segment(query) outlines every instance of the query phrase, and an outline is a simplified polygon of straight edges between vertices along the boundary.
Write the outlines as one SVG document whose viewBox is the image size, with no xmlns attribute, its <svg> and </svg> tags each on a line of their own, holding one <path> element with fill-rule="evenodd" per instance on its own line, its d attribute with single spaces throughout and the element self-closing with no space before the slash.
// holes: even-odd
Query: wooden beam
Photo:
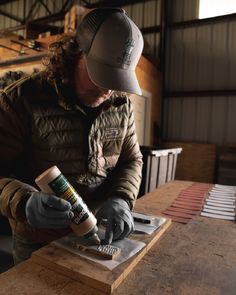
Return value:
<svg viewBox="0 0 236 295">
<path fill-rule="evenodd" d="M 142 1 L 144 0 L 114 0 L 112 1 L 108 0 L 104 0 L 102 1 L 98 1 L 92 4 L 89 4 L 85 7 L 89 8 L 104 7 L 119 7 L 127 5 L 131 5 L 144 2 Z M 145 2 L 152 1 L 150 0 L 145 0 Z"/>
<path fill-rule="evenodd" d="M 189 97 L 200 97 L 219 96 L 235 96 L 236 94 L 236 89 L 226 89 L 220 90 L 222 89 L 217 89 L 215 90 L 211 90 L 193 91 L 183 91 L 169 92 L 165 93 L 164 97 L 170 98 Z"/>
<path fill-rule="evenodd" d="M 44 57 L 46 56 L 46 53 L 41 53 L 43 54 L 39 54 L 30 56 L 31 55 L 25 56 L 19 56 L 18 58 L 14 58 L 14 59 L 1 62 L 0 63 L 0 68 L 2 67 L 14 65 L 26 63 L 28 62 L 39 61 Z"/>
<path fill-rule="evenodd" d="M 29 39 L 37 39 L 39 34 L 45 32 L 50 31 L 52 35 L 56 35 L 62 33 L 63 33 L 63 27 L 60 27 L 46 24 L 34 22 L 29 22 L 26 27 L 27 31 L 27 35 L 26 38 Z"/>
<path fill-rule="evenodd" d="M 0 6 L 11 2 L 14 2 L 16 0 L 1 0 L 0 2 Z"/>
</svg>

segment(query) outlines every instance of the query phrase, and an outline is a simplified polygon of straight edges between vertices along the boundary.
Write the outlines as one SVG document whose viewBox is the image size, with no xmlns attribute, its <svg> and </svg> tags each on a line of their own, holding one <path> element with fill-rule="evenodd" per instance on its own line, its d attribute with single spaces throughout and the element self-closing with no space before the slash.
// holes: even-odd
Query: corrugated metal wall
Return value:
<svg viewBox="0 0 236 295">
<path fill-rule="evenodd" d="M 4 12 L 12 15 L 18 17 L 18 18 L 23 20 L 29 13 L 32 7 L 33 4 L 34 6 L 35 1 L 31 0 L 18 0 L 6 4 L 0 5 L 0 10 Z M 44 0 L 45 5 L 46 5 L 52 14 L 59 12 L 60 10 L 66 2 L 66 0 L 59 0 L 61 1 L 53 0 Z M 9 28 L 14 27 L 20 25 L 20 23 L 8 17 L 0 15 L 0 30 L 6 30 Z M 35 19 L 49 15 L 49 13 L 44 6 L 39 2 L 38 1 L 34 7 L 31 19 Z M 24 30 L 19 30 L 15 32 L 20 36 L 26 37 L 26 31 Z M 64 25 L 64 21 L 58 21 L 52 24 L 59 26 L 63 26 Z"/>
<path fill-rule="evenodd" d="M 173 98 L 169 98 L 165 100 L 165 135 L 169 141 L 193 141 L 205 143 L 214 143 L 220 146 L 236 142 L 236 120 L 235 116 L 236 106 L 236 96 L 224 96 L 218 97 L 195 97 Z"/>
<path fill-rule="evenodd" d="M 212 90 L 221 90 L 236 89 L 236 83 L 235 79 L 236 73 L 236 20 L 223 21 L 204 25 L 194 25 L 191 27 L 173 28 L 169 30 L 166 61 L 165 90 L 170 93 L 172 92 Z M 214 143 L 220 146 L 234 142 L 236 144 L 236 97 L 232 96 L 212 96 L 210 97 L 169 97 L 164 99 L 164 134 L 166 140 L 194 141 L 208 143 Z M 171 12 L 172 21 L 180 21 L 192 19 L 198 13 L 198 2 L 195 0 L 177 0 Z"/>
<path fill-rule="evenodd" d="M 198 18 L 198 14 L 199 0 L 173 0 L 175 1 L 169 0 L 168 14 L 171 21 L 172 22 L 176 22 L 185 21 Z"/>
<path fill-rule="evenodd" d="M 21 5 L 21 2 L 23 3 L 23 1 L 15 1 L 15 2 L 5 4 L 0 6 L 0 7 L 2 11 L 7 13 L 16 15 L 20 18 L 23 18 L 24 12 L 23 5 Z M 7 17 L 0 16 L 0 30 L 19 25 L 19 23 L 18 22 Z M 17 11 L 17 14 L 16 13 Z"/>
<path fill-rule="evenodd" d="M 136 23 L 140 28 L 144 28 L 156 26 L 160 25 L 161 11 L 161 0 L 147 0 L 139 3 L 123 6 L 127 13 Z M 28 14 L 32 6 L 35 1 L 31 0 L 18 0 L 0 6 L 0 10 L 7 13 L 14 15 L 23 20 Z M 153 62 L 157 62 L 159 54 L 160 37 L 159 33 L 150 33 L 144 35 L 145 41 L 145 54 L 152 59 Z M 44 0 L 44 2 L 52 13 L 56 13 L 60 11 L 60 10 L 66 2 L 66 0 L 56 1 L 58 0 Z M 20 23 L 7 17 L 0 16 L 0 30 L 5 30 L 11 27 L 20 25 Z M 45 16 L 49 15 L 47 11 L 43 5 L 39 1 L 36 6 L 32 15 L 32 19 L 36 19 Z M 63 19 L 62 21 L 58 21 L 50 24 L 62 27 L 64 24 Z M 26 34 L 25 30 L 20 30 L 16 32 L 16 33 L 26 38 Z M 87 0 L 86 2 L 89 4 L 93 4 L 99 2 L 96 0 Z M 82 0 L 73 1 L 75 4 L 84 5 L 84 3 Z"/>
</svg>

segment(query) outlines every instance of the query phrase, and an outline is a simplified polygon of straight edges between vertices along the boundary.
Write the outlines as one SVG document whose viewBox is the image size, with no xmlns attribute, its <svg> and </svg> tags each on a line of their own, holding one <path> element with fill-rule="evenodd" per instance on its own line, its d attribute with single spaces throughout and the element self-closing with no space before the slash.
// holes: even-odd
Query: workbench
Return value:
<svg viewBox="0 0 236 295">
<path fill-rule="evenodd" d="M 195 216 L 188 224 L 173 223 L 157 243 L 148 252 L 124 281 L 112 294 L 117 295 L 129 294 L 136 295 L 165 295 L 169 294 L 178 295 L 236 295 L 236 224 L 231 221 L 212 219 L 199 216 Z M 9 295 L 29 295 L 43 294 L 52 295 L 103 295 L 103 293 L 80 283 L 58 273 L 57 270 L 50 270 L 36 263 L 31 258 L 0 275 L 0 294 Z M 156 215 L 168 207 L 181 191 L 191 185 L 193 182 L 181 181 L 174 181 L 163 185 L 154 191 L 137 200 L 135 209 L 144 213 Z"/>
</svg>

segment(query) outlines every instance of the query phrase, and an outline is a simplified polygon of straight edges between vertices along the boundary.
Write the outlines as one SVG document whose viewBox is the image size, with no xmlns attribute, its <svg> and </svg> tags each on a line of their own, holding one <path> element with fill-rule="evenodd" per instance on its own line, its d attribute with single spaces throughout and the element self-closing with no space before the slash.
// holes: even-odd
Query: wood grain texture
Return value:
<svg viewBox="0 0 236 295">
<path fill-rule="evenodd" d="M 165 223 L 155 232 L 151 236 L 143 235 L 138 236 L 137 240 L 145 241 L 146 245 L 143 249 L 127 261 L 123 263 L 111 271 L 106 269 L 103 269 L 92 262 L 85 259 L 56 246 L 51 244 L 33 253 L 32 260 L 37 263 L 48 268 L 71 278 L 72 279 L 99 290 L 107 294 L 109 294 L 115 290 L 123 281 L 127 276 L 144 256 L 158 240 L 168 228 L 171 224 L 171 220 L 167 219 Z"/>
<path fill-rule="evenodd" d="M 89 295 L 104 295 L 104 293 L 100 291 L 85 285 L 58 273 L 33 262 L 32 260 L 28 260 L 14 267 L 8 271 L 1 274 L 0 277 L 0 285 L 1 283 L 0 294 L 3 295 Z"/>
</svg>

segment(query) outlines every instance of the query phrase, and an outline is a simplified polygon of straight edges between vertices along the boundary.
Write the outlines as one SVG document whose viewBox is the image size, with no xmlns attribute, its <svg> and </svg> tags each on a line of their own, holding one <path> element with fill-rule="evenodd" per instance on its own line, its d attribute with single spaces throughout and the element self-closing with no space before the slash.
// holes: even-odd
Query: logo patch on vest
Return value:
<svg viewBox="0 0 236 295">
<path fill-rule="evenodd" d="M 119 133 L 119 129 L 117 128 L 106 128 L 105 131 L 105 135 L 106 139 L 116 139 Z"/>
</svg>

